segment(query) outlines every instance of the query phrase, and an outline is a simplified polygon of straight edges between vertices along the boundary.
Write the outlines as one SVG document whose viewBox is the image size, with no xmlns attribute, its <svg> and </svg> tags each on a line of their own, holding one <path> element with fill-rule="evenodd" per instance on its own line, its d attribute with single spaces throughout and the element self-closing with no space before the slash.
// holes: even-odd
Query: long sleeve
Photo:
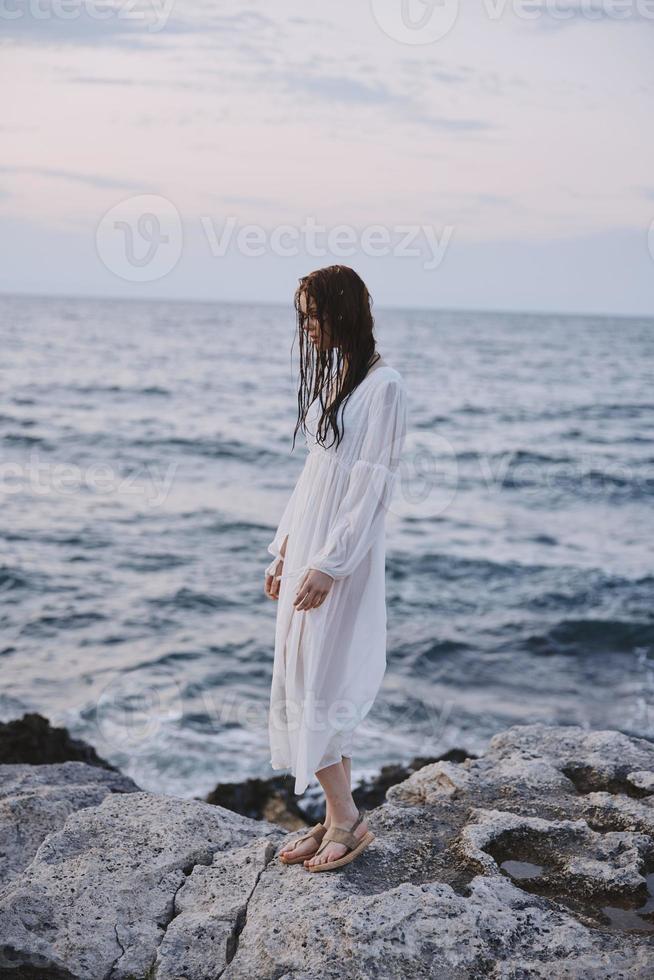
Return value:
<svg viewBox="0 0 654 980">
<path fill-rule="evenodd" d="M 277 561 L 282 555 L 282 549 L 289 532 L 292 520 L 292 517 L 298 493 L 298 483 L 297 483 L 286 504 L 273 539 L 267 546 L 267 551 L 275 557 L 266 570 L 270 575 Z"/>
<path fill-rule="evenodd" d="M 380 384 L 372 395 L 365 434 L 359 455 L 351 470 L 345 495 L 340 504 L 324 545 L 310 560 L 306 567 L 322 571 L 335 579 L 341 579 L 352 573 L 371 548 L 383 523 L 393 492 L 407 432 L 407 400 L 403 379 L 391 379 Z"/>
</svg>

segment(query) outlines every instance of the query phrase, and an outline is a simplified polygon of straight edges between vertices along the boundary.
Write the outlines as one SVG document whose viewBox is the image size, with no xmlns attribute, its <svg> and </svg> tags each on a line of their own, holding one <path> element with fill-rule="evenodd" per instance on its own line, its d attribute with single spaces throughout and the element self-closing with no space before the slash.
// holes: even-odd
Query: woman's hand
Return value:
<svg viewBox="0 0 654 980">
<path fill-rule="evenodd" d="M 293 604 L 298 611 L 305 611 L 320 606 L 332 587 L 334 579 L 325 573 L 314 569 L 309 569 L 301 580 Z"/>
<path fill-rule="evenodd" d="M 273 569 L 273 574 L 265 574 L 264 593 L 270 598 L 274 600 L 279 600 L 280 579 L 277 577 L 283 573 L 284 557 L 278 559 L 276 564 Z"/>
</svg>

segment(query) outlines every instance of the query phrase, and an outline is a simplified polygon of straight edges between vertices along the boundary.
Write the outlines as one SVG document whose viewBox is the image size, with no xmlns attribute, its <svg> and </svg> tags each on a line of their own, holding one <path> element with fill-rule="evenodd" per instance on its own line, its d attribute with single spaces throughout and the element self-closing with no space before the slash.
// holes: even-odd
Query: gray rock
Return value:
<svg viewBox="0 0 654 980">
<path fill-rule="evenodd" d="M 646 883 L 654 881 L 654 798 L 649 792 L 654 765 L 654 745 L 616 733 L 532 725 L 516 726 L 492 738 L 482 758 L 429 764 L 388 790 L 386 802 L 367 814 L 376 840 L 358 860 L 339 871 L 308 874 L 302 865 L 284 866 L 275 854 L 286 836 L 281 829 L 204 803 L 140 793 L 107 794 L 101 803 L 69 813 L 62 828 L 46 836 L 30 864 L 9 884 L 0 900 L 0 974 L 91 980 L 183 980 L 259 978 L 305 980 L 422 977 L 444 980 L 650 980 L 654 975 L 654 927 Z"/>
<path fill-rule="evenodd" d="M 78 762 L 68 762 L 54 765 L 0 765 L 0 889 L 26 867 L 47 835 L 61 828 L 70 814 L 79 809 L 100 804 L 107 794 L 133 792 L 139 789 L 131 779 L 119 773 Z"/>
<path fill-rule="evenodd" d="M 545 852 L 554 864 L 552 871 L 538 875 L 550 888 L 558 883 L 560 887 L 573 886 L 587 897 L 597 892 L 601 896 L 610 890 L 616 895 L 647 889 L 647 881 L 640 871 L 648 861 L 654 862 L 654 839 L 644 834 L 628 832 L 595 833 L 584 820 L 548 820 L 494 810 L 473 810 L 474 822 L 465 827 L 462 833 L 460 850 L 465 859 L 488 874 L 496 874 L 500 870 L 497 861 L 489 852 L 493 844 L 503 839 L 500 851 L 510 849 L 509 839 L 517 837 L 521 851 L 527 846 L 534 856 Z"/>
<path fill-rule="evenodd" d="M 386 799 L 398 802 L 422 804 L 428 804 L 444 797 L 453 797 L 466 790 L 469 780 L 469 774 L 464 765 L 447 762 L 436 762 L 426 766 L 414 773 L 403 782 L 390 787 L 386 794 Z"/>
<path fill-rule="evenodd" d="M 62 829 L 46 837 L 28 868 L 5 891 L 0 902 L 0 971 L 16 964 L 40 970 L 44 977 L 55 970 L 78 979 L 146 977 L 155 960 L 157 949 L 174 915 L 176 894 L 198 864 L 210 864 L 215 853 L 241 847 L 253 838 L 278 833 L 273 827 L 208 804 L 139 792 L 105 797 L 101 804 L 71 813 Z"/>
<path fill-rule="evenodd" d="M 654 837 L 654 796 L 641 800 L 631 799 L 621 794 L 613 794 L 602 792 L 586 794 L 576 802 L 576 810 L 579 815 L 602 830 L 637 830 Z"/>
<path fill-rule="evenodd" d="M 377 836 L 366 855 L 344 872 L 307 875 L 301 867 L 284 868 L 274 860 L 262 874 L 248 906 L 247 920 L 239 938 L 238 951 L 222 976 L 228 980 L 244 977 L 388 977 L 481 978 L 605 980 L 654 977 L 654 921 L 636 912 L 647 900 L 646 875 L 654 870 L 651 801 L 629 796 L 628 773 L 654 771 L 654 745 L 613 732 L 589 732 L 575 725 L 563 728 L 519 725 L 493 738 L 483 758 L 430 764 L 387 791 L 387 802 L 370 814 L 370 825 Z M 623 905 L 630 932 L 614 929 L 603 908 Z M 538 865 L 536 878 L 512 880 L 502 865 L 522 870 L 525 861 Z M 270 926 L 270 908 L 275 907 L 275 925 Z"/>
<path fill-rule="evenodd" d="M 647 794 L 654 794 L 654 773 L 646 771 L 637 771 L 628 773 L 626 778 L 631 785 Z"/>
<path fill-rule="evenodd" d="M 213 980 L 230 962 L 237 948 L 239 934 L 244 925 L 249 901 L 262 873 L 275 855 L 275 846 L 271 840 L 258 839 L 240 848 L 215 854 L 210 866 L 196 868 L 183 887 L 176 893 L 174 917 L 159 948 L 154 972 L 158 980 L 177 980 L 181 977 L 191 977 L 195 980 Z"/>
<path fill-rule="evenodd" d="M 547 976 L 584 978 L 647 977 L 648 949 L 615 951 L 615 959 L 600 950 L 591 931 L 570 916 L 539 899 L 527 896 L 503 876 L 475 877 L 466 896 L 458 895 L 450 886 L 433 882 L 420 885 L 405 883 L 387 891 L 365 895 L 347 888 L 342 877 L 325 873 L 314 875 L 293 871 L 293 877 L 299 879 L 292 889 L 283 888 L 284 900 L 278 899 L 280 884 L 272 867 L 262 878 L 249 904 L 247 922 L 241 936 L 237 955 L 222 975 L 225 980 L 244 980 L 251 977 L 284 977 L 342 978 L 432 978 L 442 980 L 466 978 Z M 588 966 L 599 967 L 603 959 L 604 971 L 591 973 Z"/>
</svg>

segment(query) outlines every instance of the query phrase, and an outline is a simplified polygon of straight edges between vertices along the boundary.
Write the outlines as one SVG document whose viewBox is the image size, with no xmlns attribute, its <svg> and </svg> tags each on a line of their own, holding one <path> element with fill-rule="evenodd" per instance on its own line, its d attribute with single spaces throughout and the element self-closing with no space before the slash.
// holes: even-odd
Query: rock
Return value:
<svg viewBox="0 0 654 980">
<path fill-rule="evenodd" d="M 475 756 L 461 749 L 453 748 L 443 754 L 433 758 L 429 757 L 414 757 L 407 765 L 399 764 L 394 764 L 383 766 L 380 772 L 370 779 L 361 780 L 353 789 L 353 797 L 358 807 L 368 809 L 375 807 L 383 803 L 390 788 L 407 780 L 414 773 L 422 771 L 426 766 L 439 763 L 450 764 L 460 763 L 467 759 L 475 759 Z M 456 769 L 457 765 L 452 765 L 452 769 Z"/>
<path fill-rule="evenodd" d="M 275 855 L 275 846 L 271 840 L 260 838 L 232 851 L 216 853 L 210 866 L 196 868 L 184 887 L 177 892 L 173 919 L 158 949 L 154 972 L 158 980 L 177 980 L 181 977 L 191 977 L 195 980 L 213 980 L 231 962 L 238 945 L 238 938 L 246 920 L 248 903 L 262 873 Z"/>
<path fill-rule="evenodd" d="M 639 792 L 639 796 L 651 795 L 654 794 L 654 773 L 646 771 L 635 771 L 627 774 L 626 779 L 631 786 Z"/>
<path fill-rule="evenodd" d="M 386 795 L 388 800 L 418 804 L 426 804 L 448 797 L 453 797 L 465 789 L 469 780 L 468 771 L 460 765 L 455 765 L 449 762 L 435 762 L 414 773 L 403 782 L 390 787 Z"/>
<path fill-rule="evenodd" d="M 78 761 L 114 771 L 118 771 L 105 760 L 98 756 L 93 747 L 83 741 L 72 738 L 66 728 L 53 728 L 47 719 L 37 713 L 25 713 L 22 718 L 13 720 L 7 723 L 0 723 L 0 764 L 17 764 L 24 763 L 33 765 L 61 763 L 69 761 Z"/>
<path fill-rule="evenodd" d="M 208 804 L 139 792 L 107 795 L 101 804 L 71 813 L 62 829 L 46 837 L 28 868 L 5 889 L 0 900 L 0 972 L 21 967 L 39 971 L 44 978 L 53 974 L 93 980 L 100 977 L 127 978 L 147 976 L 153 964 L 160 944 L 175 913 L 176 897 L 197 865 L 210 865 L 216 853 L 238 849 L 254 838 L 279 837 L 278 829 Z"/>
<path fill-rule="evenodd" d="M 281 880 L 283 873 L 273 862 L 261 880 L 249 904 L 247 922 L 240 938 L 238 953 L 222 975 L 225 980 L 281 977 L 325 980 L 423 978 L 438 980 L 483 980 L 487 978 L 574 978 L 614 980 L 618 977 L 650 977 L 651 949 L 616 950 L 609 955 L 601 951 L 592 933 L 571 917 L 541 900 L 528 897 L 504 877 L 475 878 L 466 896 L 457 894 L 450 886 L 434 882 L 418 885 L 407 882 L 378 893 L 362 893 L 356 880 L 348 889 L 342 876 L 325 872 L 314 876 L 295 868 L 293 888 L 284 887 Z M 274 926 L 269 912 L 274 906 Z M 281 887 L 285 900 L 278 898 Z"/>
<path fill-rule="evenodd" d="M 654 974 L 654 809 L 648 776 L 654 773 L 654 744 L 612 732 L 591 732 L 576 726 L 518 725 L 494 737 L 482 757 L 430 762 L 388 790 L 387 800 L 367 815 L 375 840 L 359 859 L 339 871 L 308 874 L 301 864 L 287 867 L 275 856 L 285 836 L 281 828 L 206 803 L 137 792 L 109 792 L 100 803 L 69 813 L 63 826 L 46 836 L 29 865 L 6 885 L 0 897 L 0 977 L 94 980 L 203 980 L 207 978 L 281 980 L 432 978 L 439 980 L 650 980 Z"/>
<path fill-rule="evenodd" d="M 109 793 L 126 793 L 139 790 L 132 780 L 118 773 L 90 766 L 80 762 L 69 762 L 59 765 L 32 766 L 28 765 L 0 765 L 0 886 L 7 883 L 29 864 L 43 840 L 51 833 L 61 828 L 70 814 L 81 808 L 98 805 Z"/>
<path fill-rule="evenodd" d="M 305 815 L 298 805 L 293 790 L 295 779 L 287 774 L 264 779 L 254 778 L 235 783 L 221 782 L 204 798 L 207 803 L 224 807 L 252 819 L 263 819 L 273 822 L 290 830 L 296 830 L 306 825 Z"/>
<path fill-rule="evenodd" d="M 465 859 L 488 874 L 498 874 L 500 864 L 515 847 L 539 863 L 548 855 L 543 867 L 552 866 L 550 871 L 542 870 L 538 877 L 542 889 L 558 888 L 563 893 L 568 887 L 587 897 L 597 893 L 601 898 L 609 889 L 615 895 L 635 892 L 646 883 L 639 870 L 646 864 L 654 864 L 654 840 L 645 834 L 618 832 L 601 834 L 594 832 L 583 819 L 551 821 L 494 810 L 473 810 L 474 822 L 465 827 L 460 837 L 460 850 Z"/>
<path fill-rule="evenodd" d="M 537 785 L 544 785 L 536 770 L 539 764 L 549 770 L 555 781 L 560 773 L 572 782 L 580 794 L 601 790 L 613 793 L 629 793 L 631 788 L 627 778 L 629 772 L 639 770 L 652 771 L 652 743 L 612 731 L 593 731 L 574 726 L 550 727 L 542 725 L 513 726 L 490 740 L 491 752 L 484 757 L 488 760 L 493 759 L 508 767 L 516 767 L 524 773 L 524 777 L 535 780 Z M 541 737 L 547 741 L 545 745 L 539 744 Z"/>
<path fill-rule="evenodd" d="M 536 977 L 605 980 L 652 977 L 654 922 L 646 910 L 654 905 L 645 880 L 654 872 L 654 811 L 646 800 L 632 799 L 626 777 L 631 772 L 654 772 L 654 745 L 613 732 L 589 732 L 577 726 L 561 727 L 516 726 L 492 739 L 485 756 L 456 765 L 444 761 L 429 764 L 388 790 L 387 801 L 368 817 L 376 839 L 363 857 L 344 871 L 307 876 L 300 866 L 286 869 L 273 860 L 263 872 L 250 902 L 237 953 L 223 975 L 228 980 L 244 977 L 415 977 L 530 980 Z M 611 909 L 622 909 L 629 931 L 618 931 Z M 276 923 L 270 930 L 268 911 L 274 902 Z M 538 873 L 519 878 L 527 870 Z"/>
</svg>

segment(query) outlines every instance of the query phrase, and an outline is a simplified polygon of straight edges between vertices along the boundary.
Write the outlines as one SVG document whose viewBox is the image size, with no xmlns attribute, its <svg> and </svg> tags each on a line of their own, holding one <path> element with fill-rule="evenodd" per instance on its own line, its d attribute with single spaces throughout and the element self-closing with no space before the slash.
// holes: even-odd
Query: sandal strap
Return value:
<svg viewBox="0 0 654 980">
<path fill-rule="evenodd" d="M 299 844 L 313 837 L 317 843 L 321 842 L 326 832 L 324 825 L 320 822 L 318 822 L 307 832 L 299 838 L 294 841 L 292 849 L 294 851 Z"/>
<path fill-rule="evenodd" d="M 362 809 L 360 809 L 356 820 L 352 826 L 351 825 L 350 831 L 354 831 L 359 824 L 364 820 L 365 815 L 365 811 Z"/>
<path fill-rule="evenodd" d="M 364 818 L 364 811 L 360 810 L 357 818 L 350 829 L 332 825 L 328 828 L 316 853 L 319 854 L 324 850 L 330 841 L 344 845 L 347 849 L 346 853 L 357 847 L 360 841 L 353 832 L 356 827 L 361 823 Z"/>
<path fill-rule="evenodd" d="M 300 839 L 305 840 L 311 837 L 315 839 L 317 843 L 321 842 L 323 837 L 326 832 L 326 829 L 322 823 L 318 822 Z"/>
<path fill-rule="evenodd" d="M 341 844 L 346 845 L 347 849 L 350 850 L 357 846 L 358 841 L 354 834 L 347 830 L 336 826 L 329 828 L 322 842 L 331 841 Z"/>
</svg>

